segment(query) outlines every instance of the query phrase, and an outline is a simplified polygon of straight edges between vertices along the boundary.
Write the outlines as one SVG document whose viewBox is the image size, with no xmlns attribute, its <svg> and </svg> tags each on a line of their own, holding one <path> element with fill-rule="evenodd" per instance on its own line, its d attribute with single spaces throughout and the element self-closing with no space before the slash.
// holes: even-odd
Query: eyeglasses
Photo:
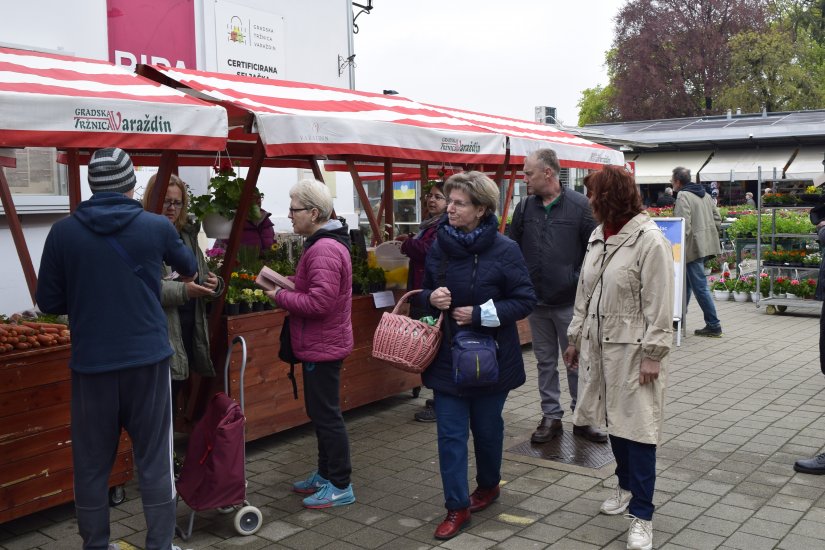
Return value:
<svg viewBox="0 0 825 550">
<path fill-rule="evenodd" d="M 446 197 L 440 194 L 435 194 L 429 193 L 425 195 L 425 199 L 428 200 L 433 199 L 437 201 L 447 200 L 446 199 Z"/>
<path fill-rule="evenodd" d="M 447 199 L 447 204 L 448 206 L 452 205 L 456 207 L 457 208 L 462 208 L 467 207 L 472 205 L 472 203 L 465 202 Z"/>
<path fill-rule="evenodd" d="M 163 204 L 164 208 L 168 208 L 173 207 L 171 208 L 180 209 L 184 203 L 180 200 L 172 200 L 166 199 L 168 200 L 164 200 Z"/>
<path fill-rule="evenodd" d="M 290 214 L 293 214 L 293 216 L 295 212 L 304 211 L 310 210 L 310 208 L 295 208 L 289 207 L 288 209 Z"/>
</svg>

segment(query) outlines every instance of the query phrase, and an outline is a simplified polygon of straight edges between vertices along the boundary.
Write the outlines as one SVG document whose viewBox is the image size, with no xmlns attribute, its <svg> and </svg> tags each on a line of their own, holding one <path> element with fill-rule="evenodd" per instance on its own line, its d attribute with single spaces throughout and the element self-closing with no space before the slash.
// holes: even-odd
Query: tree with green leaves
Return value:
<svg viewBox="0 0 825 550">
<path fill-rule="evenodd" d="M 614 98 L 615 93 L 611 84 L 604 87 L 597 85 L 596 87 L 585 89 L 582 93 L 581 99 L 576 103 L 579 110 L 578 125 L 582 126 L 595 123 L 620 121 L 621 117 L 619 112 L 616 108 Z"/>
</svg>

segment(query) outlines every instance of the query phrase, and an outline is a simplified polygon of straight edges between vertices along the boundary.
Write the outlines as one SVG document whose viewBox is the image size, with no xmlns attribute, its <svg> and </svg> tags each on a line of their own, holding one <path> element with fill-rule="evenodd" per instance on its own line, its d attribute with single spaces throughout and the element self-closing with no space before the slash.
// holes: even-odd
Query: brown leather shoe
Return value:
<svg viewBox="0 0 825 550">
<path fill-rule="evenodd" d="M 531 436 L 531 442 L 536 443 L 544 443 L 549 441 L 563 432 L 563 427 L 561 419 L 549 419 L 543 417 L 537 428 Z"/>
<path fill-rule="evenodd" d="M 593 442 L 600 443 L 606 443 L 608 440 L 608 434 L 605 432 L 591 426 L 578 426 L 574 425 L 573 430 L 574 435 L 581 437 Z"/>
<path fill-rule="evenodd" d="M 498 484 L 496 486 L 484 489 L 480 487 L 476 488 L 474 492 L 470 496 L 470 505 L 469 510 L 473 513 L 481 511 L 490 506 L 500 495 L 500 488 Z"/>
<path fill-rule="evenodd" d="M 469 508 L 455 510 L 449 510 L 446 517 L 436 529 L 434 535 L 436 539 L 446 540 L 454 537 L 459 534 L 460 530 L 470 522 L 471 518 L 471 513 Z"/>
</svg>

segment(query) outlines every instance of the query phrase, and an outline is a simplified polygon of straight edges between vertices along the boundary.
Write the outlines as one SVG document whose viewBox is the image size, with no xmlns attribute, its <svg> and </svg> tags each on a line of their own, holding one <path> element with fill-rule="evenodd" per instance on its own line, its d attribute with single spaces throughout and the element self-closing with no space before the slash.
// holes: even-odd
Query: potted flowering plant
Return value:
<svg viewBox="0 0 825 550">
<path fill-rule="evenodd" d="M 804 299 L 809 299 L 813 298 L 816 292 L 817 280 L 812 278 L 808 278 L 806 279 L 800 280 L 799 289 L 798 287 L 799 296 Z"/>
<path fill-rule="evenodd" d="M 226 250 L 219 246 L 215 246 L 205 251 L 205 258 L 210 271 L 214 273 L 218 273 L 223 263 Z"/>
<path fill-rule="evenodd" d="M 242 190 L 245 184 L 245 179 L 238 176 L 228 158 L 223 158 L 219 164 L 213 167 L 215 174 L 210 180 L 208 187 L 208 193 L 197 196 L 190 196 L 189 211 L 193 213 L 198 220 L 202 222 L 206 233 L 211 238 L 228 238 L 232 222 L 236 214 Z M 262 215 L 257 201 L 253 201 L 248 217 L 252 220 L 259 220 Z M 256 196 L 261 194 L 255 189 Z"/>
<path fill-rule="evenodd" d="M 803 290 L 801 281 L 797 279 L 791 279 L 788 284 L 786 291 L 786 299 L 797 299 L 802 297 Z"/>
<path fill-rule="evenodd" d="M 778 276 L 774 279 L 773 286 L 773 292 L 776 297 L 784 298 L 790 283 L 786 277 Z"/>
<path fill-rule="evenodd" d="M 724 272 L 722 277 L 717 278 L 715 277 L 710 277 L 709 282 L 714 295 L 714 298 L 721 301 L 727 301 L 730 297 L 734 282 L 730 280 L 730 276 L 729 272 Z"/>
<path fill-rule="evenodd" d="M 760 276 L 760 284 L 759 282 L 761 296 L 765 298 L 769 297 L 770 289 L 770 276 L 766 273 L 762 272 L 759 276 Z"/>
<path fill-rule="evenodd" d="M 751 297 L 751 293 L 754 292 L 756 284 L 756 278 L 752 275 L 743 276 L 736 279 L 734 283 L 734 300 L 740 302 L 748 301 Z"/>
</svg>

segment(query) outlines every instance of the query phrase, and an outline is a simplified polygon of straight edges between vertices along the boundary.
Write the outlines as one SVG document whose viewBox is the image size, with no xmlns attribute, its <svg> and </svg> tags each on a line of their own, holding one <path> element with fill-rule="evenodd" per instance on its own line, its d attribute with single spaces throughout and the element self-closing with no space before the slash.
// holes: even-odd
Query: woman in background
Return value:
<svg viewBox="0 0 825 550">
<path fill-rule="evenodd" d="M 447 209 L 447 202 L 443 192 L 443 182 L 434 182 L 429 191 L 425 196 L 428 217 L 420 224 L 418 233 L 403 240 L 401 248 L 401 252 L 409 258 L 409 270 L 407 290 L 420 289 L 424 278 L 425 261 L 427 254 L 435 240 L 438 223 Z M 415 420 L 421 422 L 435 422 L 434 399 L 426 399 L 425 408 L 414 415 Z M 420 307 L 417 302 L 413 301 L 410 306 L 410 318 L 418 319 L 428 314 L 428 308 Z"/>
<path fill-rule="evenodd" d="M 673 337 L 674 270 L 672 247 L 659 228 L 646 214 L 633 176 L 620 167 L 608 166 L 584 179 L 594 216 L 600 224 L 591 235 L 581 272 L 572 321 L 568 329 L 569 346 L 563 355 L 568 368 L 579 370 L 579 396 L 573 419 L 574 425 L 598 425 L 606 423 L 616 464 L 618 483 L 615 494 L 601 505 L 600 512 L 610 515 L 620 514 L 629 508 L 631 522 L 626 547 L 633 550 L 650 550 L 652 546 L 653 497 L 656 473 L 656 448 L 661 435 L 666 381 L 666 363 Z"/>
<path fill-rule="evenodd" d="M 165 198 L 162 212 L 177 229 L 181 239 L 193 252 L 198 263 L 198 278 L 194 281 L 185 283 L 177 280 L 177 275 L 167 268 L 161 287 L 161 302 L 167 316 L 170 343 L 174 352 L 170 360 L 172 379 L 172 404 L 175 412 L 180 390 L 192 371 L 209 378 L 216 375 L 211 359 L 206 308 L 206 300 L 215 298 L 223 292 L 224 284 L 223 279 L 210 271 L 198 242 L 200 224 L 189 217 L 188 212 L 189 195 L 186 184 L 177 176 L 173 174 L 170 179 Z M 144 209 L 151 210 L 149 202 L 156 184 L 156 175 L 152 175 L 143 196 Z"/>
</svg>

